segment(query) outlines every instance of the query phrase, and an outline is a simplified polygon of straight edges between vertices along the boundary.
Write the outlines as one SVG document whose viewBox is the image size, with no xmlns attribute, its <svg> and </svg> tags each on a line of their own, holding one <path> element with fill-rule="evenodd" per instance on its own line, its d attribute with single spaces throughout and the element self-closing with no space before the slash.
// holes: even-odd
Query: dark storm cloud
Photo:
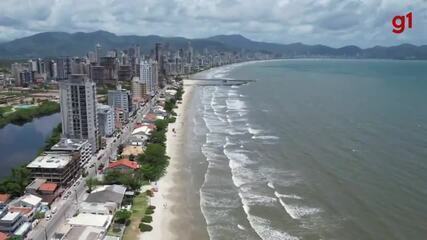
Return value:
<svg viewBox="0 0 427 240">
<path fill-rule="evenodd" d="M 427 44 L 427 30 L 422 26 L 427 26 L 427 0 L 404 1 L 400 0 L 90 0 L 1 0 L 0 5 L 0 40 L 8 40 L 44 31 L 65 31 L 69 32 L 105 30 L 120 34 L 132 34 L 141 35 L 154 34 L 170 36 L 206 37 L 218 34 L 239 33 L 256 40 L 286 43 L 293 42 L 318 43 L 336 46 L 355 44 L 363 46 L 398 44 L 404 42 L 419 44 Z M 413 10 L 415 26 L 413 30 L 399 37 L 391 33 L 391 20 L 393 16 L 406 13 Z"/>
</svg>

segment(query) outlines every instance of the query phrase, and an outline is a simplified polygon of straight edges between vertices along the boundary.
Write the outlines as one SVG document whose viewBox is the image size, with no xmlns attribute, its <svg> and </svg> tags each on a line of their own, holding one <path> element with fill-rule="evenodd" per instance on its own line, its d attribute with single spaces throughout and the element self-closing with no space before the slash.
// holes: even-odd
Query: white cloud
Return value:
<svg viewBox="0 0 427 240">
<path fill-rule="evenodd" d="M 337 46 L 352 44 L 363 46 L 384 45 L 391 45 L 407 42 L 417 44 L 427 44 L 427 0 L 404 1 L 400 0 L 131 0 L 1 0 L 0 5 L 0 40 L 8 40 L 44 31 L 65 31 L 70 32 L 104 30 L 120 34 L 129 34 L 142 35 L 153 34 L 171 36 L 206 37 L 218 34 L 239 33 L 256 40 L 285 43 L 299 42 Z M 414 11 L 414 28 L 398 36 L 392 33 L 391 19 L 398 14 L 403 15 L 409 11 Z"/>
</svg>

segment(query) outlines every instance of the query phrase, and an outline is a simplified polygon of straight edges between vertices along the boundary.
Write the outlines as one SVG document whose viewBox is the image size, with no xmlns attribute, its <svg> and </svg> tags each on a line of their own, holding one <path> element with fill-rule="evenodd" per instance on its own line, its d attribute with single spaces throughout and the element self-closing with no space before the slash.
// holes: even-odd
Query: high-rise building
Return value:
<svg viewBox="0 0 427 240">
<path fill-rule="evenodd" d="M 91 144 L 85 139 L 75 139 L 61 138 L 60 141 L 53 146 L 51 147 L 51 151 L 66 153 L 68 153 L 72 155 L 78 154 L 79 160 L 79 164 L 82 169 L 89 163 L 92 155 L 91 152 Z"/>
<path fill-rule="evenodd" d="M 60 101 L 62 125 L 62 133 L 68 138 L 87 139 L 91 145 L 92 153 L 94 153 L 98 150 L 99 144 L 99 137 L 96 104 L 96 88 L 95 83 L 88 78 L 87 75 L 73 74 L 75 75 L 70 75 L 69 79 L 60 82 Z"/>
<path fill-rule="evenodd" d="M 149 60 L 151 61 L 144 61 L 140 63 L 140 81 L 145 84 L 146 88 L 146 94 L 150 96 L 153 96 L 156 92 L 158 88 L 158 66 L 156 61 L 155 61 Z"/>
<path fill-rule="evenodd" d="M 56 59 L 57 77 L 56 76 L 57 81 L 60 81 L 68 79 L 68 78 L 71 73 L 71 59 L 68 57 L 63 57 L 65 58 L 60 58 Z"/>
<path fill-rule="evenodd" d="M 108 137 L 112 136 L 115 130 L 115 122 L 114 109 L 110 106 L 101 104 L 97 104 L 98 125 L 101 136 Z"/>
<path fill-rule="evenodd" d="M 127 122 L 132 106 L 131 95 L 129 91 L 121 88 L 121 85 L 118 85 L 116 90 L 109 90 L 108 93 L 108 105 L 114 108 L 116 119 L 120 119 L 121 124 L 122 123 Z"/>
<path fill-rule="evenodd" d="M 133 77 L 132 82 L 132 96 L 135 101 L 140 102 L 144 99 L 145 99 L 147 92 L 145 83 L 141 82 L 139 77 Z"/>
<path fill-rule="evenodd" d="M 101 52 L 101 45 L 98 43 L 97 43 L 95 48 L 96 64 L 98 65 L 100 64 Z"/>
</svg>

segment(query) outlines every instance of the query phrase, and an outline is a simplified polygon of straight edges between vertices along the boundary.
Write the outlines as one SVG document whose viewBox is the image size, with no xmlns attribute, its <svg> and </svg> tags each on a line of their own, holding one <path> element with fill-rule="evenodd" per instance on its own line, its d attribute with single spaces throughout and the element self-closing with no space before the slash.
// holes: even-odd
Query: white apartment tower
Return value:
<svg viewBox="0 0 427 240">
<path fill-rule="evenodd" d="M 146 94 L 150 96 L 154 96 L 157 90 L 158 86 L 158 65 L 156 61 L 155 61 L 149 60 L 151 61 L 144 61 L 140 63 L 140 82 L 146 85 Z"/>
<path fill-rule="evenodd" d="M 91 149 L 93 154 L 99 149 L 99 135 L 96 106 L 96 88 L 95 83 L 88 78 L 87 75 L 81 74 L 72 74 L 67 80 L 59 82 L 60 90 L 60 104 L 61 108 L 62 130 L 63 135 L 67 138 L 82 139 L 87 139 L 91 145 Z"/>
</svg>

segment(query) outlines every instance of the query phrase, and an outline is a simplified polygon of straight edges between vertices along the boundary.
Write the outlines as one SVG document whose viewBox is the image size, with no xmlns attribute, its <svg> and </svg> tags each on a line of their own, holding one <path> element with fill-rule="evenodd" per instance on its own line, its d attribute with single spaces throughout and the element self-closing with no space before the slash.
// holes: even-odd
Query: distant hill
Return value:
<svg viewBox="0 0 427 240">
<path fill-rule="evenodd" d="M 189 41 L 195 50 L 203 50 L 204 48 L 220 50 L 235 51 L 242 51 L 240 50 L 265 52 L 274 54 L 278 57 L 336 57 L 359 58 L 377 58 L 400 59 L 427 59 L 427 45 L 419 46 L 408 44 L 404 44 L 391 47 L 384 47 L 378 46 L 366 49 L 362 49 L 356 46 L 347 46 L 340 48 L 334 48 L 323 45 L 308 45 L 300 43 L 283 44 L 253 41 L 241 35 L 220 35 L 202 39 L 189 39 L 181 37 L 163 37 L 154 35 L 144 36 L 129 35 L 127 36 L 119 36 L 109 32 L 103 31 L 96 31 L 87 33 L 79 32 L 75 33 L 55 32 L 45 32 L 7 42 L 0 43 L 0 59 L 21 58 L 49 57 L 66 56 L 81 56 L 94 49 L 95 43 L 100 43 L 103 49 L 124 49 L 136 44 L 141 45 L 143 52 L 148 53 L 154 46 L 156 42 L 167 44 L 172 49 L 186 48 Z"/>
</svg>

